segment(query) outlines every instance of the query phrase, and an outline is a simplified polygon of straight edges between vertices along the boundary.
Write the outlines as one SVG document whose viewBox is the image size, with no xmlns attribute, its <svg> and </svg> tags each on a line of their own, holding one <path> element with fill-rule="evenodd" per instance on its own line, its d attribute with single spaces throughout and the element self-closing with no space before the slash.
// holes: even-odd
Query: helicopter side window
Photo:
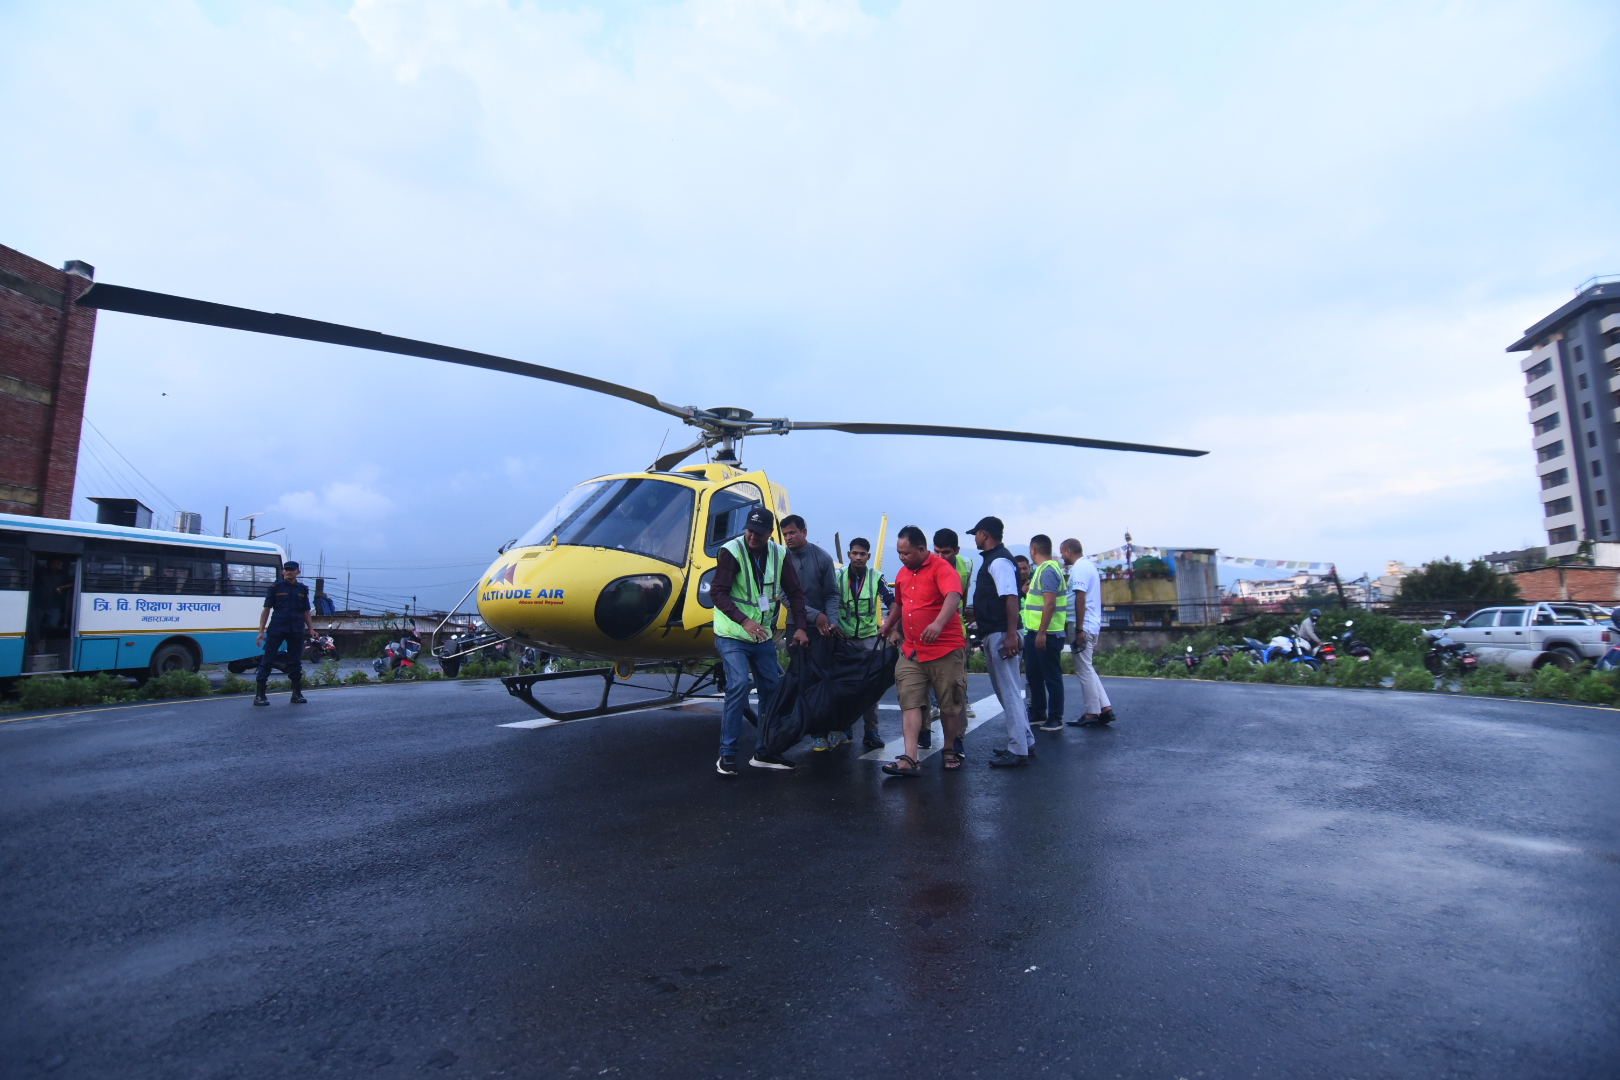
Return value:
<svg viewBox="0 0 1620 1080">
<path fill-rule="evenodd" d="M 724 543 L 742 534 L 748 514 L 753 508 L 764 505 L 764 495 L 753 483 L 741 482 L 723 489 L 712 496 L 709 503 L 708 525 L 705 534 L 705 553 L 711 557 L 716 556 Z"/>
<path fill-rule="evenodd" d="M 685 565 L 692 524 L 695 493 L 683 485 L 650 478 L 629 478 L 581 484 L 517 542 L 517 546 L 541 546 L 551 543 L 554 536 L 559 545 L 600 547 L 635 552 L 678 565 Z"/>
</svg>

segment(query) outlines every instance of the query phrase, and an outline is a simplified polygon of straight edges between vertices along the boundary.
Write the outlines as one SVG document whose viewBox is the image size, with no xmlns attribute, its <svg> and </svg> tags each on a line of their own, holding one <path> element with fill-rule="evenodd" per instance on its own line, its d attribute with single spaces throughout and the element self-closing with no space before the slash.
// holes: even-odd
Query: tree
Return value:
<svg viewBox="0 0 1620 1080">
<path fill-rule="evenodd" d="M 1465 565 L 1448 557 L 1428 563 L 1402 579 L 1396 602 L 1459 600 L 1515 601 L 1520 599 L 1518 585 L 1510 576 L 1497 573 L 1479 558 Z"/>
</svg>

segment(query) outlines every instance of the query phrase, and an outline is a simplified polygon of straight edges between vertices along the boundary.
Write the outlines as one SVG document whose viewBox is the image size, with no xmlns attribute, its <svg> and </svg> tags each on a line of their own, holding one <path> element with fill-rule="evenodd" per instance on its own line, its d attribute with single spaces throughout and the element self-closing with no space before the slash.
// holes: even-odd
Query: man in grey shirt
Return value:
<svg viewBox="0 0 1620 1080">
<path fill-rule="evenodd" d="M 813 630 L 824 636 L 838 635 L 839 597 L 835 566 L 831 556 L 823 549 L 809 542 L 806 525 L 802 517 L 796 514 L 783 517 L 780 522 L 781 533 L 804 594 L 806 617 Z M 827 737 L 814 738 L 814 750 L 822 751 L 840 745 L 848 739 L 844 731 L 832 731 Z"/>
</svg>

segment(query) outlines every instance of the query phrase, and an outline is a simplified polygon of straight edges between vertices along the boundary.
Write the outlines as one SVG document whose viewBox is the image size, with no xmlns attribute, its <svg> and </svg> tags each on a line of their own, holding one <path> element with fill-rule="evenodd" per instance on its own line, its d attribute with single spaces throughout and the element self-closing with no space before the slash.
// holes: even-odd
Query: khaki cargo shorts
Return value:
<svg viewBox="0 0 1620 1080">
<path fill-rule="evenodd" d="M 902 655 L 897 662 L 895 677 L 898 702 L 902 710 L 927 709 L 929 705 L 929 690 L 931 686 L 943 714 L 961 714 L 965 707 L 967 690 L 966 653 L 964 649 L 958 649 L 931 661 L 918 661 Z"/>
</svg>

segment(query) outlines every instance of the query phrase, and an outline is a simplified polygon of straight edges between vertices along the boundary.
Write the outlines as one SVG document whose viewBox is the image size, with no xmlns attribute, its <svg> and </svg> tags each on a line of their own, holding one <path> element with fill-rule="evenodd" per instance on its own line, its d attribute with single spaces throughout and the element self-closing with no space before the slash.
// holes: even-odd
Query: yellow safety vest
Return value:
<svg viewBox="0 0 1620 1080">
<path fill-rule="evenodd" d="M 1038 583 L 1044 571 L 1050 569 L 1058 574 L 1060 584 L 1053 613 L 1047 631 L 1053 633 L 1061 633 L 1065 631 L 1067 619 L 1067 609 L 1061 583 L 1067 579 L 1060 562 L 1050 559 L 1031 569 L 1030 586 L 1023 602 L 1022 617 L 1024 628 L 1030 631 L 1039 631 L 1044 608 L 1044 593 L 1038 590 Z"/>
<path fill-rule="evenodd" d="M 782 564 L 787 549 L 768 540 L 763 581 L 756 576 L 756 568 L 742 535 L 725 544 L 723 550 L 731 553 L 739 567 L 729 593 L 742 614 L 768 630 L 773 627 L 780 590 Z M 714 631 L 716 635 L 749 642 L 753 640 L 741 624 L 716 607 L 714 611 Z"/>
<path fill-rule="evenodd" d="M 838 625 L 846 636 L 857 639 L 870 638 L 876 636 L 880 627 L 879 582 L 880 574 L 869 566 L 866 571 L 859 595 L 851 595 L 849 589 L 849 566 L 837 570 L 837 583 L 840 601 Z"/>
</svg>

